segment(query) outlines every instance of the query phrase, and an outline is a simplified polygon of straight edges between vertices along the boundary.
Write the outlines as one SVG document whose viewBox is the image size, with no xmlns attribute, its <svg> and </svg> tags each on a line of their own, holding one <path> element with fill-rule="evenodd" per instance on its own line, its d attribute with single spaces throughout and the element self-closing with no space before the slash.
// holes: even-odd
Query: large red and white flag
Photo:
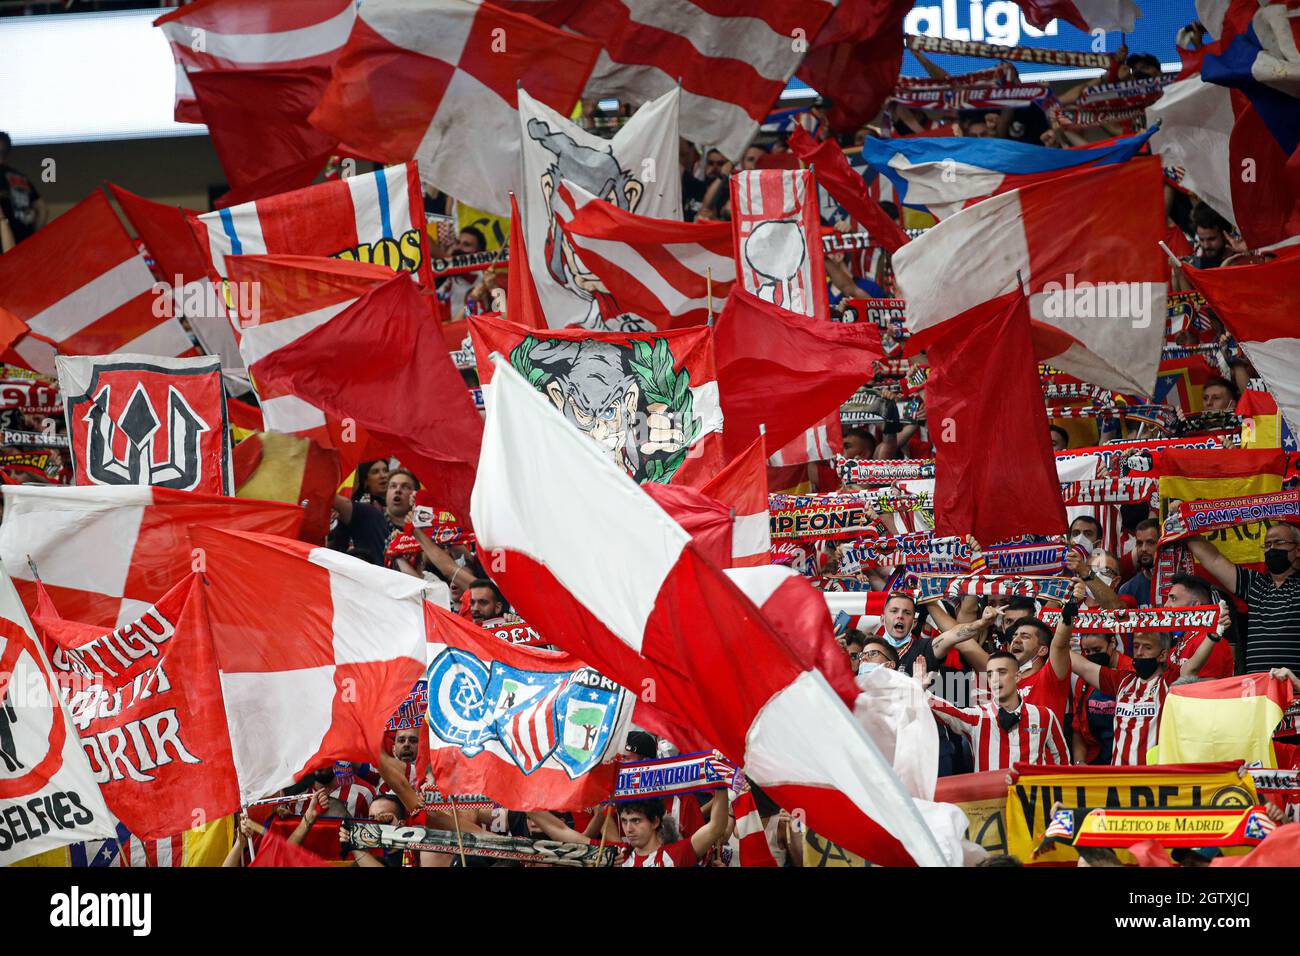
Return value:
<svg viewBox="0 0 1300 956">
<path fill-rule="evenodd" d="M 816 184 L 811 170 L 764 169 L 739 171 L 731 177 L 732 222 L 736 268 L 741 286 L 754 296 L 790 312 L 829 322 L 829 313 Z"/>
<path fill-rule="evenodd" d="M 331 181 L 198 216 L 192 225 L 201 247 L 209 258 L 213 277 L 229 278 L 228 256 L 240 255 L 290 255 L 327 257 L 386 266 L 389 270 L 415 273 L 423 287 L 433 284 L 427 252 L 422 190 L 414 163 L 407 163 Z M 238 311 L 249 292 L 236 289 L 228 299 Z"/>
<path fill-rule="evenodd" d="M 104 194 L 98 190 L 0 258 L 0 307 L 25 322 L 31 332 L 13 345 L 6 360 L 54 376 L 56 355 L 104 355 L 122 351 L 168 357 L 199 354 L 178 320 L 171 317 L 170 290 L 155 291 L 155 279 Z"/>
<path fill-rule="evenodd" d="M 1298 245 L 1272 261 L 1260 264 L 1211 269 L 1185 268 L 1187 276 L 1213 307 L 1216 314 L 1241 345 L 1250 361 L 1268 386 L 1293 434 L 1300 434 L 1300 382 L 1295 374 L 1300 365 L 1300 338 L 1294 320 L 1300 309 L 1300 249 Z"/>
<path fill-rule="evenodd" d="M 220 358 L 205 356 L 177 360 L 119 353 L 113 356 L 57 357 L 57 366 L 73 463 L 73 483 L 87 485 L 149 485 L 229 496 L 235 492 L 229 425 Z"/>
<path fill-rule="evenodd" d="M 497 371 L 489 356 L 498 352 L 615 463 L 638 482 L 675 483 L 697 487 L 715 475 L 723 465 L 723 415 L 719 403 L 712 334 L 704 327 L 663 332 L 598 332 L 581 329 L 529 329 L 490 315 L 471 317 L 470 330 L 487 406 L 491 404 L 491 385 Z"/>
<path fill-rule="evenodd" d="M 908 353 L 922 351 L 948 321 L 1023 284 L 1028 290 L 1037 357 L 1087 381 L 1107 388 L 1150 395 L 1155 387 L 1164 335 L 1168 264 L 1158 245 L 1165 230 L 1162 179 L 1159 160 L 1153 157 L 1078 172 L 994 196 L 958 212 L 896 251 L 893 264 L 902 295 L 907 301 Z M 1098 195 L 1108 196 L 1106 204 L 1095 202 Z"/>
<path fill-rule="evenodd" d="M 584 91 L 587 98 L 615 97 L 641 103 L 682 85 L 681 135 L 692 142 L 714 145 L 732 160 L 738 160 L 799 65 L 808 47 L 837 6 L 834 0 L 816 0 L 795 4 L 771 0 L 689 0 L 669 4 L 652 0 L 601 0 L 596 4 L 576 4 L 562 0 L 501 0 L 500 5 L 562 27 L 598 42 L 601 53 Z"/>
<path fill-rule="evenodd" d="M 183 122 L 203 123 L 188 74 L 201 71 L 318 68 L 329 68 L 346 42 L 354 25 L 356 5 L 353 0 L 277 0 L 273 4 L 260 0 L 197 0 L 154 20 L 168 40 L 176 67 L 175 120 Z"/>
<path fill-rule="evenodd" d="M 261 289 L 261 314 L 243 329 L 240 348 L 263 402 L 262 413 L 269 429 L 299 434 L 339 450 L 345 474 L 362 460 L 396 454 L 417 476 L 441 506 L 462 515 L 467 508 L 482 426 L 480 417 L 413 281 L 407 275 L 360 263 L 290 256 L 239 256 L 227 260 L 237 285 Z M 365 374 L 335 374 L 342 358 Z"/>
<path fill-rule="evenodd" d="M 882 864 L 944 864 L 945 858 L 900 782 L 806 650 L 794 647 L 725 574 L 700 557 L 685 532 L 505 361 L 497 361 L 472 509 L 475 526 L 482 546 L 502 549 L 500 582 L 516 607 L 537 627 L 571 653 L 627 687 L 654 687 L 656 708 L 711 742 L 782 806 L 804 810 L 809 825 L 832 840 Z M 525 477 L 516 464 L 521 460 L 546 461 L 546 467 Z"/>
<path fill-rule="evenodd" d="M 605 328 L 604 320 L 617 319 L 591 265 L 584 261 L 567 239 L 560 225 L 573 207 L 563 207 L 558 193 L 563 182 L 600 198 L 626 213 L 672 220 L 681 219 L 681 177 L 660 172 L 678 168 L 678 93 L 676 89 L 642 105 L 610 140 L 583 129 L 521 88 L 517 93 L 522 181 L 520 185 L 531 273 L 549 326 L 558 328 L 576 324 L 591 328 Z M 652 325 L 644 321 L 631 325 L 626 320 L 609 324 L 610 328 L 644 330 Z"/>
<path fill-rule="evenodd" d="M 117 824 L 107 806 L 64 704 L 58 683 L 38 637 L 8 575 L 0 567 L 0 867 L 68 844 L 115 837 Z"/>
<path fill-rule="evenodd" d="M 731 509 L 733 516 L 731 567 L 763 566 L 770 563 L 770 519 L 768 507 L 767 458 L 765 439 L 760 435 L 750 446 L 738 455 L 707 483 L 700 488 L 701 492 L 714 498 Z"/>
<path fill-rule="evenodd" d="M 648 326 L 661 330 L 706 325 L 721 308 L 736 278 L 730 225 L 723 222 L 685 222 L 632 214 L 566 180 L 559 188 L 554 212 L 567 240 L 589 272 L 589 285 L 604 321 L 613 324 L 625 316 L 641 320 Z"/>
<path fill-rule="evenodd" d="M 198 821 L 215 820 L 239 810 L 239 791 L 216 661 L 208 626 L 205 587 L 199 574 L 180 582 L 136 620 L 115 629 L 79 623 L 59 616 L 48 599 L 33 617 L 85 752 L 110 809 L 138 840 L 153 840 L 185 832 Z"/>
<path fill-rule="evenodd" d="M 738 844 L 737 862 L 733 864 L 745 867 L 774 867 L 778 865 L 771 851 L 761 816 L 757 808 L 752 790 L 747 788 L 732 801 L 732 813 L 735 819 L 735 838 Z"/>
<path fill-rule="evenodd" d="M 510 644 L 478 626 L 429 602 L 424 606 L 428 631 L 428 729 L 432 771 L 442 793 L 486 794 L 502 804 L 518 810 L 577 809 L 596 805 L 612 792 L 637 696 L 567 653 Z"/>
<path fill-rule="evenodd" d="M 192 526 L 203 525 L 295 536 L 302 521 L 302 509 L 295 504 L 231 498 L 152 487 L 41 486 L 29 484 L 4 486 L 4 520 L 0 527 L 0 558 L 28 606 L 35 607 L 37 574 L 62 614 L 83 623 L 113 627 L 135 620 L 186 575 L 190 573 L 201 556 L 193 554 L 187 533 Z"/>
<path fill-rule="evenodd" d="M 426 641 L 423 605 L 429 586 L 421 579 L 373 565 L 329 549 L 267 535 L 199 527 L 190 530 L 190 539 L 206 556 L 206 597 L 241 797 L 246 804 L 300 779 L 306 772 L 344 760 L 372 763 L 382 751 L 386 725 L 424 671 Z"/>
<path fill-rule="evenodd" d="M 517 89 L 520 84 L 540 100 L 567 115 L 575 105 L 599 52 L 596 44 L 491 4 L 462 0 L 369 0 L 360 7 L 355 27 L 334 68 L 331 80 L 310 122 L 341 140 L 347 153 L 389 164 L 417 159 L 425 181 L 476 208 L 501 216 L 509 212 L 508 194 L 519 171 Z"/>
<path fill-rule="evenodd" d="M 773 452 L 768 463 L 773 467 L 782 467 L 826 461 L 841 453 L 843 436 L 840 410 L 836 410 L 826 414 L 817 424 L 810 427 Z"/>
</svg>

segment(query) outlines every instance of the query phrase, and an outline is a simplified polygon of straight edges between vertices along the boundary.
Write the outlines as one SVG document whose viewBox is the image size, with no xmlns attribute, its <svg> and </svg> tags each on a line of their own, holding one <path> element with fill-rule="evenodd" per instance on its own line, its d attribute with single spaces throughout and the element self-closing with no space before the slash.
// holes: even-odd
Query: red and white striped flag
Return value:
<svg viewBox="0 0 1300 956">
<path fill-rule="evenodd" d="M 208 255 L 214 277 L 229 278 L 228 255 L 284 255 L 328 257 L 386 266 L 389 270 L 415 272 L 422 286 L 432 286 L 432 274 L 426 251 L 422 190 L 415 164 L 407 163 L 323 183 L 198 216 L 191 221 L 201 249 Z"/>
<path fill-rule="evenodd" d="M 175 119 L 180 122 L 203 123 L 187 73 L 212 70 L 289 70 L 305 67 L 330 67 L 352 31 L 356 6 L 353 0 L 248 0 L 197 0 L 162 16 L 153 22 L 167 37 L 176 66 Z"/>
<path fill-rule="evenodd" d="M 750 567 L 770 564 L 770 519 L 768 507 L 767 458 L 764 438 L 760 435 L 748 448 L 735 458 L 699 490 L 732 509 L 733 517 L 731 567 Z"/>
<path fill-rule="evenodd" d="M 45 486 L 28 484 L 4 486 L 4 521 L 0 526 L 0 561 L 8 569 L 24 602 L 34 608 L 37 595 L 36 578 L 29 560 L 61 613 L 73 621 L 113 627 L 136 619 L 193 569 L 195 560 L 187 536 L 190 527 L 204 525 L 292 536 L 298 534 L 303 512 L 297 505 L 178 491 L 156 487 Z"/>
<path fill-rule="evenodd" d="M 756 297 L 799 315 L 829 322 L 829 315 L 816 185 L 810 170 L 742 170 L 731 177 L 732 221 L 736 267 L 741 286 Z"/>
<path fill-rule="evenodd" d="M 654 687 L 656 708 L 711 741 L 782 806 L 804 809 L 811 827 L 879 864 L 944 864 L 945 858 L 898 779 L 810 656 L 809 649 L 793 646 L 727 576 L 699 556 L 685 531 L 504 360 L 497 361 L 471 512 L 481 545 L 502 550 L 500 582 L 513 603 L 543 633 L 625 687 Z M 518 467 L 519 460 L 545 462 L 546 468 L 525 476 Z M 745 660 L 743 672 L 719 662 Z"/>
<path fill-rule="evenodd" d="M 768 843 L 762 819 L 751 790 L 746 789 L 732 801 L 732 810 L 735 820 L 735 834 L 739 847 L 739 865 L 743 867 L 774 867 L 778 866 Z"/>
<path fill-rule="evenodd" d="M 778 467 L 829 460 L 842 451 L 842 427 L 840 417 L 840 412 L 837 410 L 826 415 L 818 424 L 811 427 L 772 454 L 769 459 L 769 464 Z"/>
<path fill-rule="evenodd" d="M 509 191 L 516 182 L 520 167 L 517 85 L 522 84 L 535 98 L 567 115 L 576 103 L 599 52 L 597 44 L 491 4 L 460 0 L 368 0 L 360 8 L 355 27 L 334 68 L 332 79 L 310 120 L 315 126 L 338 137 L 349 153 L 388 164 L 417 159 L 424 180 L 475 208 L 504 217 L 509 211 Z"/>
<path fill-rule="evenodd" d="M 682 83 L 681 134 L 691 142 L 714 145 L 732 160 L 738 160 L 837 4 L 832 0 L 815 0 L 794 4 L 773 0 L 685 0 L 671 4 L 656 0 L 601 0 L 578 4 L 553 0 L 502 0 L 497 5 L 534 16 L 599 42 L 601 55 L 585 89 L 586 98 L 616 97 L 643 103 Z"/>
<path fill-rule="evenodd" d="M 251 802 L 299 779 L 305 772 L 341 761 L 373 762 L 382 751 L 386 723 L 424 671 L 426 637 L 423 605 L 427 587 L 424 580 L 382 568 L 328 549 L 273 536 L 202 527 L 189 532 L 193 545 L 204 550 L 210 625 L 243 803 Z"/>
<path fill-rule="evenodd" d="M 55 355 L 105 355 L 121 351 L 168 357 L 200 354 L 177 319 L 170 317 L 170 290 L 156 294 L 154 276 L 103 193 L 98 190 L 0 258 L 0 307 L 27 323 L 30 333 L 13 345 L 6 359 L 52 377 L 55 373 Z"/>
<path fill-rule="evenodd" d="M 1164 337 L 1168 264 L 1158 245 L 1165 231 L 1160 159 L 1139 157 L 1122 164 L 1088 169 L 1006 192 L 965 208 L 900 248 L 894 255 L 893 264 L 902 296 L 907 301 L 908 354 L 924 350 L 949 320 L 1023 286 L 1027 287 L 1036 358 L 1104 388 L 1151 395 L 1154 390 Z M 1098 195 L 1109 197 L 1104 205 L 1095 202 Z"/>
<path fill-rule="evenodd" d="M 731 227 L 726 223 L 688 223 L 636 215 L 598 198 L 575 184 L 566 182 L 559 188 L 555 206 L 556 218 L 587 269 L 598 278 L 606 291 L 595 293 L 603 318 L 610 321 L 625 315 L 637 316 L 659 330 L 705 325 L 720 310 L 735 280 L 735 262 L 731 255 Z"/>
</svg>

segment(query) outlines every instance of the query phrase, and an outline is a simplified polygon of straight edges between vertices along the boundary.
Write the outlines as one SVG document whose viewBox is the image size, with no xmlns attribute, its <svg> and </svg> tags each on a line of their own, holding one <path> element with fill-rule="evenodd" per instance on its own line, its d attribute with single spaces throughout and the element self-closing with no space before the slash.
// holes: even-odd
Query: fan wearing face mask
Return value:
<svg viewBox="0 0 1300 956">
<path fill-rule="evenodd" d="M 1296 572 L 1300 557 L 1300 528 L 1291 524 L 1275 524 L 1267 529 L 1264 542 L 1265 571 L 1238 567 L 1221 554 L 1215 546 L 1203 537 L 1195 536 L 1186 540 L 1192 555 L 1199 564 L 1226 589 L 1245 602 L 1249 613 L 1244 649 L 1239 642 L 1238 651 L 1244 653 L 1246 673 L 1264 672 L 1274 668 L 1287 668 L 1300 673 L 1300 575 Z"/>
<path fill-rule="evenodd" d="M 1111 763 L 1114 725 L 1115 699 L 1075 677 L 1072 693 L 1072 730 L 1071 741 L 1074 763 L 1079 764 L 1107 765 Z M 1123 653 L 1114 634 L 1085 634 L 1080 636 L 1080 649 L 1084 657 L 1099 666 L 1112 668 L 1125 672 L 1133 672 L 1132 659 Z"/>
</svg>

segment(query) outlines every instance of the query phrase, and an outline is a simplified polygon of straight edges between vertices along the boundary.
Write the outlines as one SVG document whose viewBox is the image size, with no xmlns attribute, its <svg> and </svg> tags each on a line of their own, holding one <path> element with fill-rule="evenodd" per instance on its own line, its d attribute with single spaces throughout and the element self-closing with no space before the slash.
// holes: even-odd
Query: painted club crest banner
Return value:
<svg viewBox="0 0 1300 956">
<path fill-rule="evenodd" d="M 152 486 L 229 496 L 234 493 L 228 418 L 219 357 L 171 358 L 120 353 L 102 356 L 56 358 L 72 455 L 75 485 Z"/>
<path fill-rule="evenodd" d="M 95 779 L 114 814 L 140 839 L 156 839 L 184 832 L 196 824 L 196 811 L 205 819 L 217 819 L 239 810 L 240 798 L 215 653 L 211 644 L 202 582 L 196 574 L 175 587 L 135 620 L 111 630 L 47 615 L 34 618 L 67 709 Z"/>
<path fill-rule="evenodd" d="M 824 260 L 815 184 L 811 170 L 769 170 L 742 170 L 731 177 L 732 220 L 735 256 L 743 289 L 788 311 L 823 321 L 830 320 L 824 279 Z"/>
<path fill-rule="evenodd" d="M 601 315 L 598 297 L 606 294 L 600 280 L 579 260 L 556 215 L 557 191 L 564 180 L 621 209 L 638 215 L 677 220 L 681 218 L 681 180 L 678 174 L 678 89 L 644 104 L 610 141 L 583 130 L 521 89 L 518 93 L 523 183 L 521 203 L 530 267 L 542 309 L 552 328 L 576 324 L 591 328 L 609 328 Z M 636 328 L 648 328 L 648 323 L 637 318 Z"/>
<path fill-rule="evenodd" d="M 511 645 L 467 621 L 426 603 L 425 610 L 429 638 L 427 681 L 429 735 L 432 770 L 443 793 L 485 793 L 503 805 L 522 810 L 573 809 L 592 805 L 609 796 L 617 775 L 616 759 L 624 744 L 636 699 L 626 690 L 567 653 Z"/>
<path fill-rule="evenodd" d="M 571 422 L 590 437 L 638 483 L 674 483 L 698 486 L 721 470 L 723 416 L 718 394 L 711 332 L 706 328 L 644 333 L 593 332 L 584 329 L 534 330 L 491 316 L 471 317 L 470 326 L 480 379 L 490 402 L 491 354 L 500 353 Z"/>
</svg>

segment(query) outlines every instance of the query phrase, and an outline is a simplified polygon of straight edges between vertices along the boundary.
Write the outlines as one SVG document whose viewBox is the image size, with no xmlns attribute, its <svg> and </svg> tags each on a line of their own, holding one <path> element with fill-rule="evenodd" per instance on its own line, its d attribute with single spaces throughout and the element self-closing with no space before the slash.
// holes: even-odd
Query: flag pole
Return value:
<svg viewBox="0 0 1300 956">
<path fill-rule="evenodd" d="M 1168 256 L 1175 268 L 1182 269 L 1184 264 L 1172 251 L 1162 239 L 1157 244 Z"/>
<path fill-rule="evenodd" d="M 612 797 L 607 803 L 604 817 L 601 828 L 601 838 L 596 859 L 592 866 L 599 866 L 600 862 L 603 857 L 603 850 L 606 844 L 607 836 L 607 828 L 610 815 L 612 811 L 612 804 L 613 802 Z"/>
<path fill-rule="evenodd" d="M 462 834 L 455 802 L 455 795 L 448 793 L 448 799 L 451 807 L 451 811 L 457 839 L 458 850 L 462 868 L 467 868 L 466 858 L 463 846 L 463 841 Z"/>
<path fill-rule="evenodd" d="M 706 288 L 708 324 L 711 327 L 714 323 L 712 288 L 711 270 L 711 266 L 706 266 Z"/>
<path fill-rule="evenodd" d="M 29 554 L 26 557 L 28 566 L 32 573 L 35 580 L 38 584 L 42 583 L 38 571 L 37 566 Z"/>
</svg>

